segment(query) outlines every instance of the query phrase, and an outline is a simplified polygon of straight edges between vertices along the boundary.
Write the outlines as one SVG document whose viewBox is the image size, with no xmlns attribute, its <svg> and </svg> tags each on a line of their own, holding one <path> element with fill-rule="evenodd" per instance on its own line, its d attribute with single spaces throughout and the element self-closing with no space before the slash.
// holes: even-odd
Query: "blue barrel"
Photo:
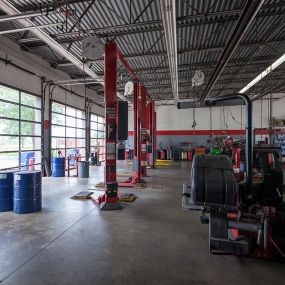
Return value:
<svg viewBox="0 0 285 285">
<path fill-rule="evenodd" d="M 16 171 L 10 171 L 12 170 L 8 171 L 0 171 L 0 212 L 12 211 L 13 209 L 13 190 L 14 172 Z"/>
<path fill-rule="evenodd" d="M 42 198 L 42 179 L 40 171 L 23 171 L 19 172 L 15 172 L 14 175 L 13 205 L 13 212 L 20 214 L 30 213 L 41 210 Z"/>
<path fill-rule="evenodd" d="M 55 177 L 64 177 L 65 175 L 65 157 L 54 157 L 52 160 L 52 176 Z"/>
</svg>

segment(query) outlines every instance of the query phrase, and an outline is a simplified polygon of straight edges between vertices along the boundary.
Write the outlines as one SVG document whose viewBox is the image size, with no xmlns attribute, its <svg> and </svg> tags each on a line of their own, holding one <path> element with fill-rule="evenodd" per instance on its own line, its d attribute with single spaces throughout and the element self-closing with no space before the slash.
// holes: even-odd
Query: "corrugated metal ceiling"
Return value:
<svg viewBox="0 0 285 285">
<path fill-rule="evenodd" d="M 163 29 L 159 1 L 155 0 L 96 0 L 91 6 L 92 0 L 86 1 L 65 0 L 55 2 L 60 13 L 39 16 L 35 18 L 35 24 L 42 25 L 58 21 L 66 23 L 62 31 L 54 26 L 45 29 L 48 33 L 64 46 L 69 49 L 71 53 L 80 58 L 81 54 L 81 39 L 86 34 L 96 34 L 102 37 L 103 41 L 115 39 L 121 51 L 147 88 L 150 95 L 157 100 L 168 100 L 172 98 L 165 39 Z M 180 99 L 186 99 L 199 96 L 203 91 L 224 49 L 246 2 L 245 0 L 200 0 L 176 0 L 177 22 L 177 38 Z M 284 22 L 285 2 L 280 0 L 266 1 L 253 23 L 245 35 L 211 92 L 210 96 L 239 90 L 276 59 L 285 53 L 285 27 Z M 35 38 L 32 32 L 26 33 L 9 34 L 9 37 L 26 47 L 31 51 L 42 56 L 48 61 L 57 64 L 59 68 L 67 72 L 75 78 L 84 76 L 81 72 L 71 65 L 59 65 L 67 62 L 43 43 Z M 52 8 L 52 1 L 42 0 L 10 0 L 20 11 L 25 11 L 44 8 L 47 3 Z M 191 79 L 196 69 L 205 72 L 205 83 L 198 88 L 191 87 Z M 102 76 L 104 69 L 104 65 L 102 59 L 89 65 L 92 70 Z M 280 84 L 284 68 L 284 64 L 268 77 L 268 81 L 272 77 Z M 126 72 L 120 70 L 120 90 L 130 78 Z M 261 92 L 260 84 L 250 90 L 253 93 Z M 7 29 L 7 25 L 0 24 L 0 29 Z M 14 27 L 20 26 L 13 20 Z M 73 4 L 64 5 L 67 1 Z"/>
</svg>

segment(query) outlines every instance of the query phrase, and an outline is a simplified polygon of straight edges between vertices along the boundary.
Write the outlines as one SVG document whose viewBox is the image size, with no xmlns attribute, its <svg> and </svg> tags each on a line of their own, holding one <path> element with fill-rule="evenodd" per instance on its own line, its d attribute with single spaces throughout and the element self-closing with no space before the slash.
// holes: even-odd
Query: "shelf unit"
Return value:
<svg viewBox="0 0 285 285">
<path fill-rule="evenodd" d="M 272 135 L 273 142 L 275 146 L 281 147 L 281 150 L 282 158 L 285 158 L 285 129 L 274 129 Z"/>
</svg>

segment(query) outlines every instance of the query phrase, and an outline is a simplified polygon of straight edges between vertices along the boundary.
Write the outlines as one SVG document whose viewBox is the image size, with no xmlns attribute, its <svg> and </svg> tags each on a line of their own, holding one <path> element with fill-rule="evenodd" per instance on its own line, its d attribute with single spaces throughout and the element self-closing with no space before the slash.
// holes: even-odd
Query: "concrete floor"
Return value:
<svg viewBox="0 0 285 285">
<path fill-rule="evenodd" d="M 199 213 L 189 213 L 181 210 L 181 193 L 182 183 L 188 181 L 190 164 L 182 162 L 168 168 L 149 170 L 148 185 L 147 189 L 120 189 L 120 192 L 134 192 L 139 198 L 133 203 L 123 203 L 124 209 L 119 211 L 102 212 L 90 201 L 77 201 L 69 198 L 74 193 L 91 188 L 103 179 L 103 167 L 92 167 L 92 177 L 88 179 L 66 178 L 45 178 L 43 182 L 43 210 L 37 213 L 22 215 L 10 213 L 0 213 L 0 275 L 1 285 L 79 284 L 83 285 L 120 284 L 166 284 L 204 285 L 209 284 L 267 284 L 285 284 L 285 268 L 283 264 L 233 256 L 220 256 L 210 255 L 208 251 L 208 227 L 199 223 Z M 126 164 L 121 164 L 118 171 L 127 170 Z M 164 189 L 152 189 L 151 186 L 161 185 Z"/>
</svg>

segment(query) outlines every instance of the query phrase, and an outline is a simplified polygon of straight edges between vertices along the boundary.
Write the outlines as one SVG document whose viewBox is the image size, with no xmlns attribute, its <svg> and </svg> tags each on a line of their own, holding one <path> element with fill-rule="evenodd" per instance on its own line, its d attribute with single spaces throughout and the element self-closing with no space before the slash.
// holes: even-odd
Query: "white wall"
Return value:
<svg viewBox="0 0 285 285">
<path fill-rule="evenodd" d="M 245 119 L 245 106 L 233 106 L 229 107 L 212 107 L 212 116 L 211 113 L 210 108 L 201 108 L 195 110 L 196 130 L 210 130 L 212 121 L 212 130 L 223 130 L 227 128 L 229 130 L 238 130 L 244 127 Z M 192 130 L 193 118 L 193 109 L 178 109 L 173 105 L 169 105 L 167 106 L 156 106 L 157 116 L 157 130 Z M 253 128 L 265 128 L 269 126 L 269 100 L 260 100 L 253 103 Z M 285 97 L 273 102 L 273 117 L 285 119 Z M 129 107 L 129 130 L 133 130 L 132 110 Z M 278 94 L 273 98 L 277 98 L 285 96 L 285 94 Z"/>
<path fill-rule="evenodd" d="M 194 118 L 192 113 L 195 112 L 196 130 L 211 130 L 209 129 L 217 130 L 228 129 L 232 130 L 241 129 L 241 125 L 244 126 L 245 118 L 245 106 L 217 107 L 212 108 L 212 116 L 210 108 L 195 109 L 186 109 L 178 110 L 175 106 L 171 105 L 172 106 L 160 106 L 156 107 L 157 113 L 157 130 L 192 130 L 192 126 Z M 253 125 L 255 128 L 268 127 L 269 123 L 268 115 L 269 111 L 268 102 L 267 100 L 253 102 Z M 276 103 L 275 109 L 278 109 L 278 113 L 283 113 L 281 109 Z M 261 114 L 261 102 L 262 102 L 262 117 Z"/>
<path fill-rule="evenodd" d="M 0 85 L 1 83 L 39 95 L 41 95 L 41 77 L 45 77 L 48 80 L 52 80 L 52 81 L 68 79 L 70 78 L 68 74 L 57 69 L 51 67 L 48 62 L 33 54 L 22 50 L 20 48 L 17 44 L 4 36 L 0 36 L 0 58 L 11 60 L 14 63 L 36 74 L 36 76 L 25 72 L 9 64 L 6 65 L 4 61 L 0 61 Z M 81 98 L 63 90 L 57 87 L 54 93 L 54 99 L 63 103 L 66 103 L 72 106 L 83 109 L 84 107 L 84 98 Z M 94 91 L 87 89 L 87 97 L 88 97 L 97 102 L 102 102 L 103 98 Z M 104 109 L 97 105 L 93 105 L 92 113 L 93 112 L 100 115 L 104 115 Z M 71 89 L 84 97 L 84 86 L 75 86 Z"/>
<path fill-rule="evenodd" d="M 273 117 L 277 119 L 285 119 L 285 94 L 282 94 L 282 98 L 278 100 L 273 103 Z"/>
</svg>

